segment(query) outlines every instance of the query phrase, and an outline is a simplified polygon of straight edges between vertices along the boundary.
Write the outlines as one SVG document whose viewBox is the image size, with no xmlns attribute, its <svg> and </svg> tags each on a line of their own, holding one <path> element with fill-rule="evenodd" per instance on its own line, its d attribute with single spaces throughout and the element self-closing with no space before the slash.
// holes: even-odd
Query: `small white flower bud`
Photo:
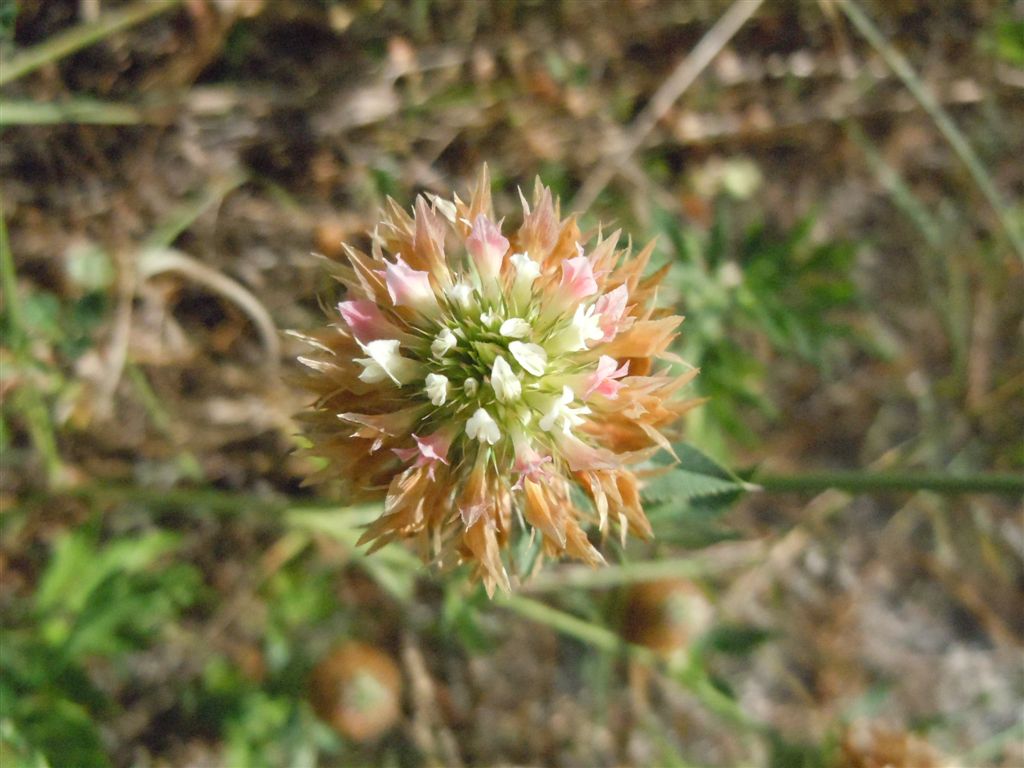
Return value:
<svg viewBox="0 0 1024 768">
<path fill-rule="evenodd" d="M 515 270 L 515 278 L 513 282 L 512 295 L 515 301 L 520 307 L 528 303 L 532 294 L 532 285 L 540 274 L 541 269 L 539 264 L 534 261 L 525 253 L 516 253 L 508 258 Z"/>
<path fill-rule="evenodd" d="M 463 387 L 465 394 L 469 397 L 473 397 L 477 394 L 479 387 L 479 383 L 475 378 L 469 377 L 463 381 Z"/>
<path fill-rule="evenodd" d="M 503 357 L 498 356 L 493 363 L 491 375 L 491 385 L 499 402 L 509 402 L 519 398 L 522 390 L 521 383 Z"/>
<path fill-rule="evenodd" d="M 444 405 L 446 401 L 448 393 L 449 381 L 447 377 L 441 374 L 431 373 L 425 377 L 426 392 L 432 404 L 436 406 Z"/>
<path fill-rule="evenodd" d="M 466 433 L 469 438 L 473 439 L 493 445 L 500 439 L 501 434 L 497 424 L 487 411 L 482 408 L 478 408 L 473 415 L 466 423 Z"/>
<path fill-rule="evenodd" d="M 431 354 L 439 358 L 443 357 L 453 348 L 457 345 L 457 340 L 452 330 L 444 327 L 431 344 Z"/>
<path fill-rule="evenodd" d="M 547 363 L 547 352 L 538 344 L 515 341 L 509 344 L 509 351 L 522 368 L 535 376 L 543 376 Z"/>
<path fill-rule="evenodd" d="M 603 338 L 604 332 L 600 325 L 601 316 L 596 313 L 594 305 L 586 306 L 578 305 L 570 323 L 549 340 L 549 345 L 555 352 L 574 352 L 584 350 L 593 342 Z"/>
<path fill-rule="evenodd" d="M 452 303 L 464 310 L 470 309 L 473 303 L 473 287 L 468 283 L 460 281 L 445 290 L 446 295 Z"/>
<path fill-rule="evenodd" d="M 530 335 L 532 329 L 528 322 L 521 318 L 515 317 L 504 321 L 501 325 L 499 331 L 501 335 L 509 338 L 520 339 L 524 338 Z"/>
<path fill-rule="evenodd" d="M 527 253 L 517 253 L 510 256 L 509 260 L 514 266 L 516 273 L 516 283 L 521 283 L 529 286 L 540 274 L 540 265 L 531 259 Z"/>
</svg>

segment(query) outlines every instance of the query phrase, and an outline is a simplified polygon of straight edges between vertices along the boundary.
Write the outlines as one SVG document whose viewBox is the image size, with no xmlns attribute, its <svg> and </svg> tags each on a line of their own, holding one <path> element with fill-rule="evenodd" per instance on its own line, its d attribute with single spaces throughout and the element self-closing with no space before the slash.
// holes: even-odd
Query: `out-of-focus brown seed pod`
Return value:
<svg viewBox="0 0 1024 768">
<path fill-rule="evenodd" d="M 925 741 L 903 730 L 891 728 L 876 722 L 859 721 L 848 726 L 843 734 L 841 754 L 837 768 L 941 768 L 945 764 L 938 752 Z"/>
<path fill-rule="evenodd" d="M 701 589 L 691 581 L 680 579 L 644 582 L 633 586 L 627 592 L 623 623 L 623 634 L 626 640 L 668 655 L 685 648 L 709 627 L 712 617 L 712 608 Z"/>
<path fill-rule="evenodd" d="M 334 649 L 313 670 L 310 689 L 310 700 L 317 715 L 345 737 L 361 742 L 374 739 L 392 728 L 400 718 L 402 686 L 401 674 L 395 662 L 386 654 L 364 643 L 348 642 Z"/>
<path fill-rule="evenodd" d="M 317 224 L 315 232 L 315 244 L 317 252 L 321 253 L 329 257 L 336 257 L 343 252 L 343 242 L 352 232 L 347 221 L 333 217 L 324 219 Z"/>
</svg>

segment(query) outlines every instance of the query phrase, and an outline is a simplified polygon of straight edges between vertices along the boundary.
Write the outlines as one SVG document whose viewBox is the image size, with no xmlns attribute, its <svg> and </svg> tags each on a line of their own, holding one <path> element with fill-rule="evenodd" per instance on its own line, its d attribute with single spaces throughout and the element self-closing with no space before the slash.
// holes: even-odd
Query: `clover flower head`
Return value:
<svg viewBox="0 0 1024 768">
<path fill-rule="evenodd" d="M 330 326 L 303 337 L 311 346 L 302 383 L 317 396 L 305 417 L 313 453 L 327 460 L 313 480 L 339 479 L 350 501 L 384 499 L 383 513 L 362 536 L 376 548 L 396 539 L 414 539 L 425 559 L 447 566 L 469 561 L 491 594 L 495 587 L 511 588 L 505 552 L 513 539 L 537 536 L 543 556 L 570 556 L 595 565 L 604 561 L 584 530 L 592 523 L 602 534 L 612 527 L 647 538 L 652 532 L 641 507 L 636 465 L 669 443 L 665 433 L 697 401 L 678 398 L 678 391 L 696 372 L 673 375 L 668 364 L 655 371 L 656 360 L 670 358 L 668 348 L 682 319 L 651 307 L 664 270 L 645 278 L 652 245 L 632 256 L 630 247 L 618 248 L 620 232 L 585 239 L 572 216 L 561 220 L 558 203 L 539 181 L 517 229 L 494 217 L 486 167 L 469 201 L 418 198 L 411 216 L 391 200 L 373 236 L 370 255 L 348 247 L 344 263 L 332 263 L 332 270 L 347 291 Z"/>
</svg>

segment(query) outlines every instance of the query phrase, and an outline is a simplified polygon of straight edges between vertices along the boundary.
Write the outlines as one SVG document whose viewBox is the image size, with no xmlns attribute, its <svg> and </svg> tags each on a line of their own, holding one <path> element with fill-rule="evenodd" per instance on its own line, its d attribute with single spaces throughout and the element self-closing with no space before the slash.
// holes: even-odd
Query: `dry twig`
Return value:
<svg viewBox="0 0 1024 768">
<path fill-rule="evenodd" d="M 585 210 L 592 204 L 611 179 L 646 139 L 657 123 L 683 94 L 761 4 L 762 0 L 736 0 L 733 4 L 711 28 L 692 51 L 678 64 L 673 72 L 660 86 L 644 109 L 634 120 L 616 151 L 591 172 L 572 201 L 569 210 Z"/>
</svg>

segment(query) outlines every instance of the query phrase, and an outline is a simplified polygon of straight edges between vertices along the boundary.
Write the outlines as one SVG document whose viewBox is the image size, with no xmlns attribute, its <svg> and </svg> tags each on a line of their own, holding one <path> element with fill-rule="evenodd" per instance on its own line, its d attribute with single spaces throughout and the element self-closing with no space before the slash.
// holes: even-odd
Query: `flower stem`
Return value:
<svg viewBox="0 0 1024 768">
<path fill-rule="evenodd" d="M 938 473 L 853 471 L 833 471 L 792 475 L 760 475 L 754 477 L 751 487 L 761 492 L 814 494 L 832 489 L 857 494 L 868 494 L 928 491 L 947 494 L 986 493 L 1006 495 L 1024 495 L 1024 475 L 1007 473 L 962 475 Z M 286 510 L 337 510 L 345 506 L 333 501 L 314 498 L 290 499 L 286 497 L 249 494 L 201 487 L 151 488 L 123 483 L 93 483 L 63 490 L 66 494 L 96 501 L 128 501 L 202 512 L 211 511 L 226 513 L 261 513 L 276 518 Z M 33 501 L 42 502 L 44 497 L 37 497 Z"/>
<path fill-rule="evenodd" d="M 631 661 L 653 669 L 665 671 L 687 689 L 708 709 L 725 720 L 746 731 L 759 731 L 764 729 L 764 725 L 755 721 L 742 709 L 738 703 L 714 686 L 703 668 L 699 664 L 689 663 L 675 670 L 665 668 L 665 663 L 656 653 L 645 647 L 626 642 L 614 632 L 533 599 L 513 594 L 497 594 L 494 602 L 529 620 L 549 627 L 560 633 L 574 638 L 607 653 L 620 653 Z"/>
<path fill-rule="evenodd" d="M 911 492 L 928 491 L 946 494 L 985 493 L 1008 495 L 1024 495 L 1024 474 L 970 474 L 960 475 L 948 473 L 907 472 L 836 471 L 790 475 L 762 475 L 754 477 L 754 481 L 763 491 L 772 492 L 816 493 L 831 489 L 844 491 L 855 494 L 872 494 L 892 492 Z"/>
</svg>

